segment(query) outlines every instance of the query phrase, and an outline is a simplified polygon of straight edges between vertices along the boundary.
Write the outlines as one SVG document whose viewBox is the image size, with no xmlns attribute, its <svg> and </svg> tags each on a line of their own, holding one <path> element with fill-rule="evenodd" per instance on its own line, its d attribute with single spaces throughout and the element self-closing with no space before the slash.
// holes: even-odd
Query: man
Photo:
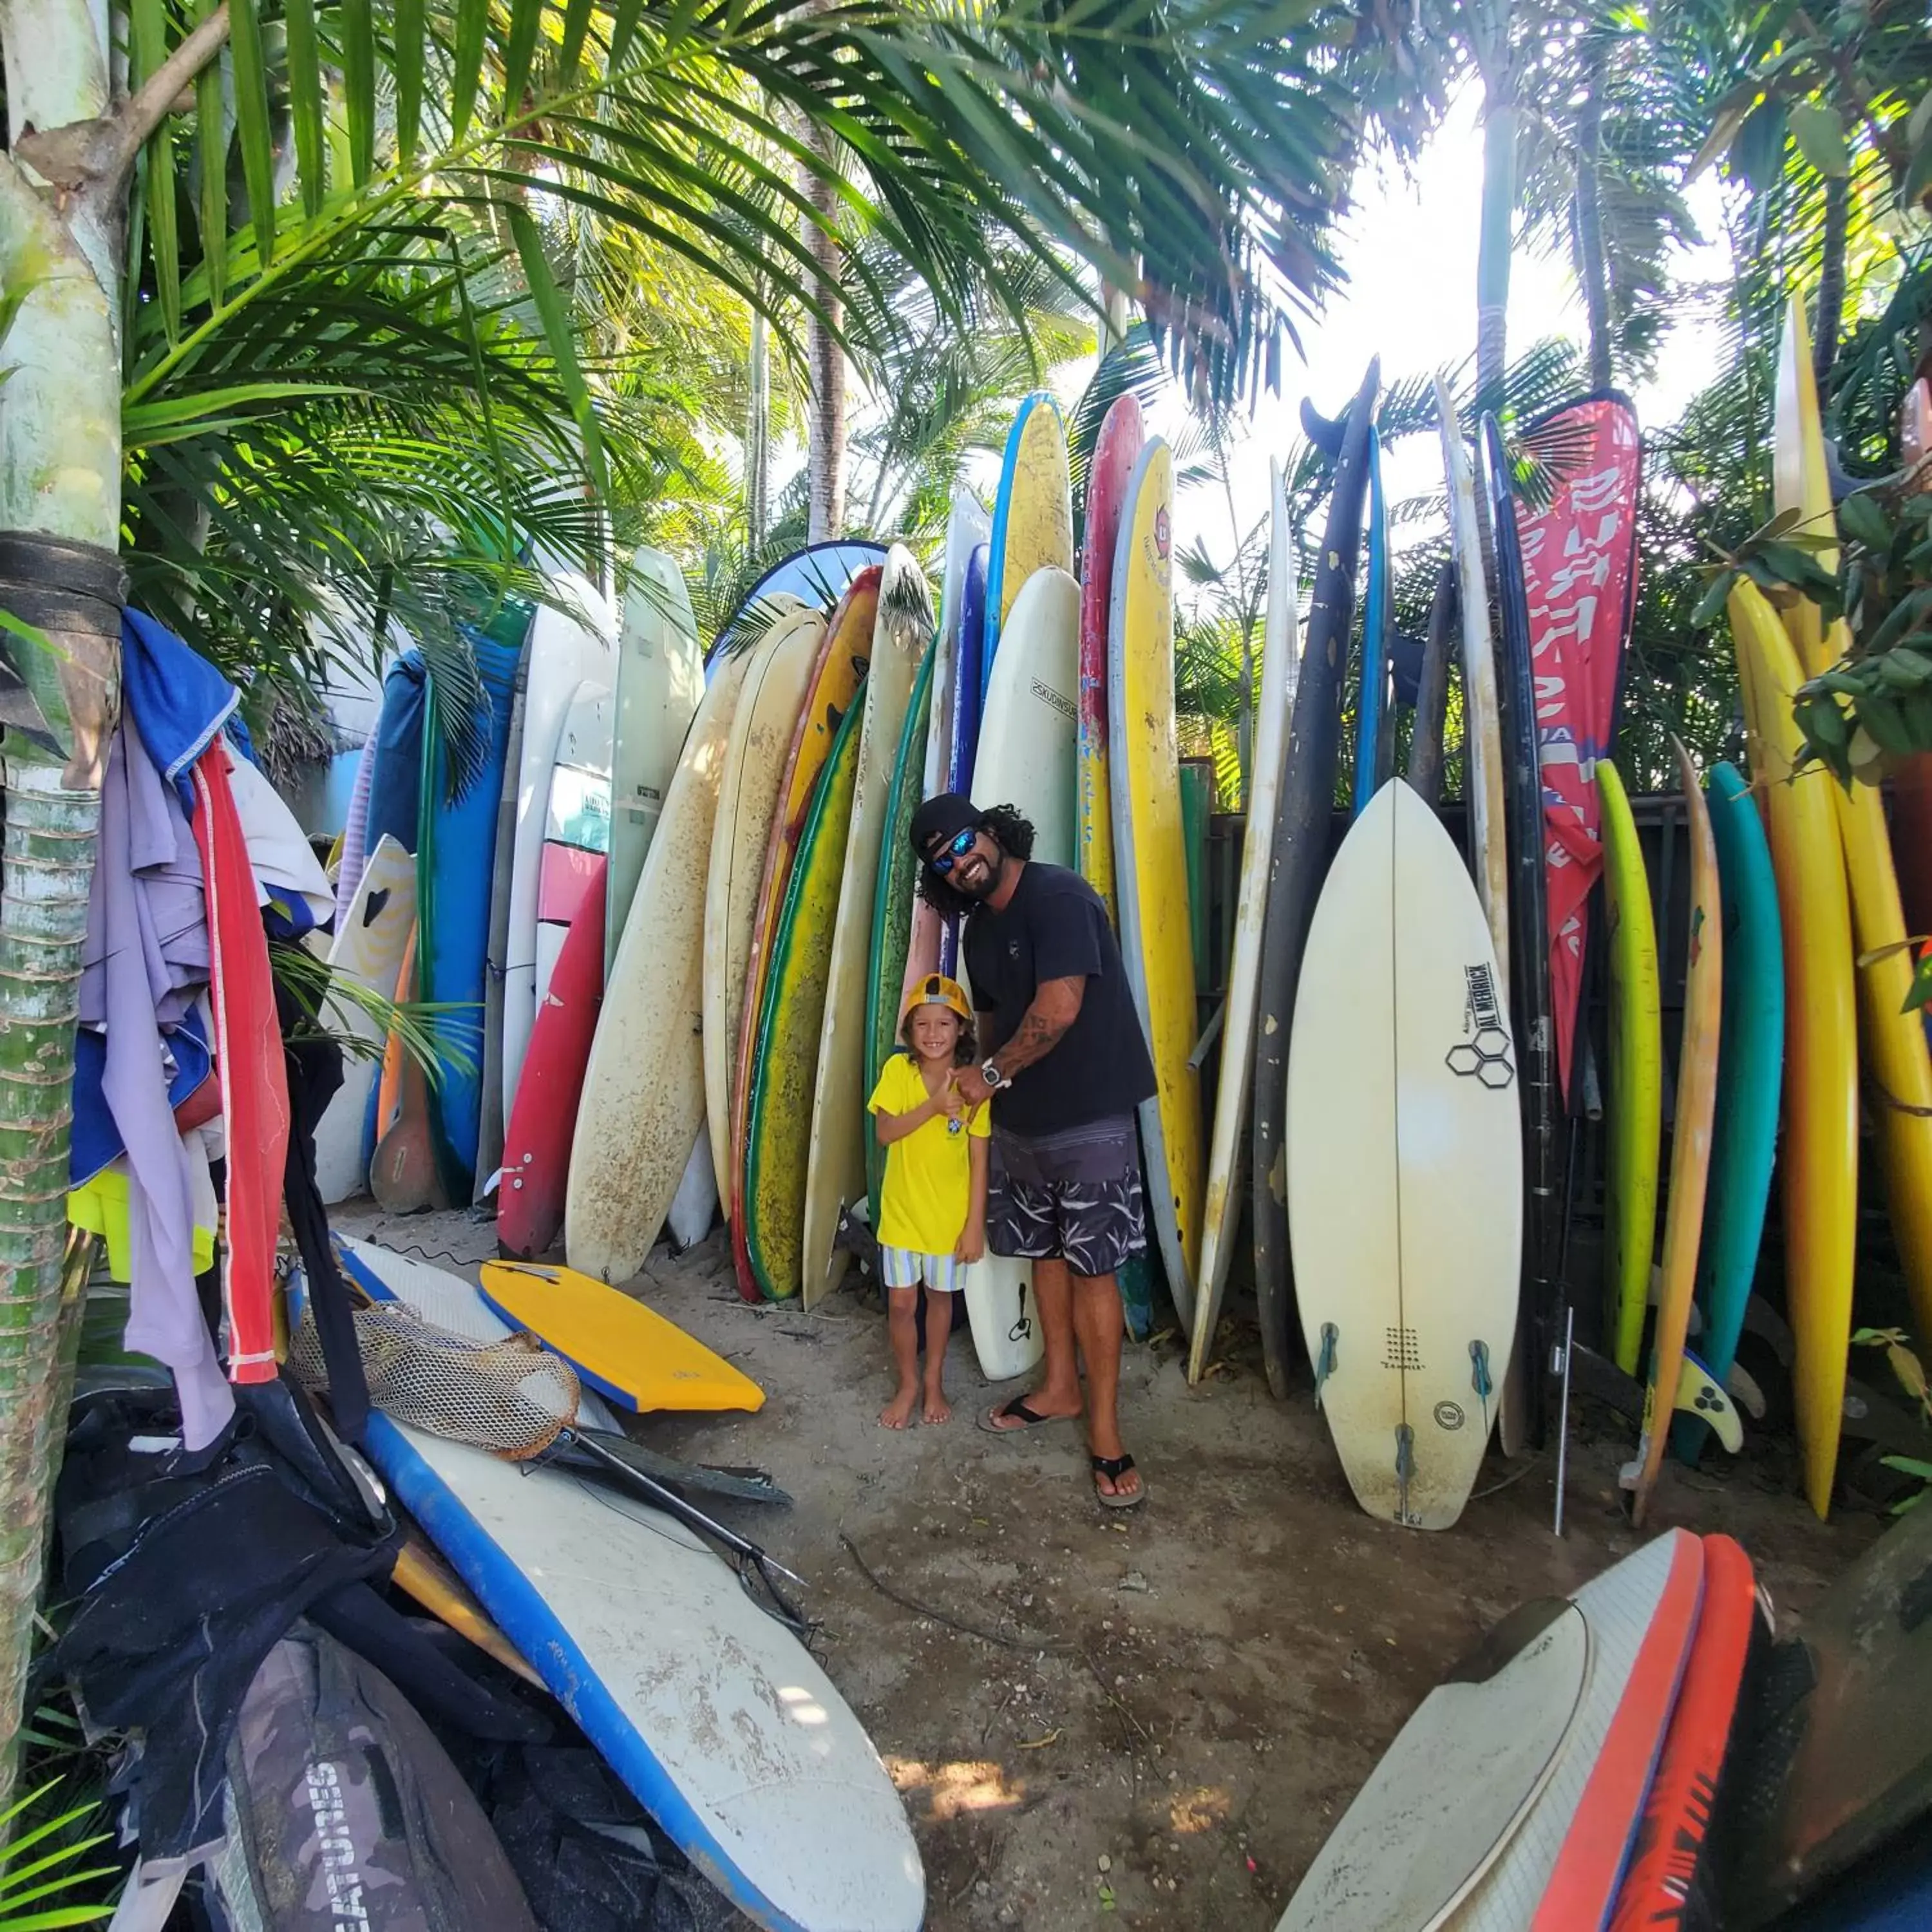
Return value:
<svg viewBox="0 0 1932 1932">
<path fill-rule="evenodd" d="M 995 1433 L 1016 1432 L 1082 1414 L 1079 1358 L 1084 1358 L 1090 1454 L 1096 1498 L 1110 1509 L 1138 1506 L 1146 1490 L 1118 1432 L 1118 1392 L 1124 1320 L 1115 1270 L 1145 1242 L 1135 1109 L 1156 1088 L 1151 1060 L 1105 907 L 1090 886 L 1068 869 L 1031 860 L 1034 828 L 1010 806 L 980 811 L 965 797 L 948 793 L 924 802 L 910 824 L 922 896 L 944 914 L 964 916 L 963 955 L 986 1058 L 955 1076 L 956 1090 L 968 1104 L 992 1096 L 992 1130 L 986 1237 L 993 1252 L 1030 1261 L 1045 1347 L 1045 1375 L 1037 1389 L 990 1409 L 981 1425 Z"/>
</svg>

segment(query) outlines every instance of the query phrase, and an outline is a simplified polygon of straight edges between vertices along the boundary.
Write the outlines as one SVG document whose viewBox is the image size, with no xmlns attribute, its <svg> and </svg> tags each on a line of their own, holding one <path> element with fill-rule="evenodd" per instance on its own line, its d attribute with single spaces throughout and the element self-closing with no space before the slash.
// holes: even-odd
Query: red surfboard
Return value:
<svg viewBox="0 0 1932 1932">
<path fill-rule="evenodd" d="M 1642 1928 L 1682 1926 L 1688 1922 L 1690 1900 L 1698 1875 L 1718 1783 L 1735 1717 L 1756 1614 L 1754 1574 L 1750 1559 L 1741 1546 L 1726 1535 L 1705 1536 L 1705 1588 L 1696 1634 L 1656 1774 L 1646 1802 L 1632 1858 L 1618 1901 L 1612 1932 L 1642 1932 Z"/>
<path fill-rule="evenodd" d="M 1078 643 L 1077 869 L 1106 901 L 1111 916 L 1116 916 L 1112 831 L 1106 760 L 1108 734 L 1107 674 L 1112 590 L 1118 527 L 1136 462 L 1145 440 L 1142 411 L 1132 394 L 1122 394 L 1110 406 L 1099 434 L 1086 491 Z"/>
<path fill-rule="evenodd" d="M 1532 1924 L 1532 1932 L 1601 1932 L 1616 1900 L 1638 1823 L 1652 1785 L 1698 1622 L 1704 1572 L 1703 1546 L 1696 1536 L 1676 1531 L 1670 1574 Z"/>
<path fill-rule="evenodd" d="M 603 855 L 575 854 L 592 862 L 569 874 L 580 893 L 544 996 L 539 1005 L 507 1129 L 498 1200 L 498 1246 L 506 1257 L 530 1260 L 547 1252 L 562 1228 L 570 1156 L 587 1062 L 602 998 L 607 860 Z"/>
</svg>

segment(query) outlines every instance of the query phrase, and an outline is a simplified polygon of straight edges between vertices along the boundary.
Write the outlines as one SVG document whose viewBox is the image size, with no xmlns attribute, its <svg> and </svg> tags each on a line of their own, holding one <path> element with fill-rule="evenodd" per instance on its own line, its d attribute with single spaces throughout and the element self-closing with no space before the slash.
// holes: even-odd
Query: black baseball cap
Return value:
<svg viewBox="0 0 1932 1932">
<path fill-rule="evenodd" d="M 910 827 L 910 842 L 915 855 L 923 860 L 935 839 L 949 842 L 962 830 L 980 829 L 983 816 L 967 797 L 955 793 L 943 793 L 924 801 L 914 812 Z"/>
</svg>

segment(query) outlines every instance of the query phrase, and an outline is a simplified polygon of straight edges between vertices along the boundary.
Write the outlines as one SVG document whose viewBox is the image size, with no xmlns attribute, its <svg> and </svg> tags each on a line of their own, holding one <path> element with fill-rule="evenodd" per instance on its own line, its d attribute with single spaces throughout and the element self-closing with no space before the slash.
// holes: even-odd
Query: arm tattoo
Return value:
<svg viewBox="0 0 1932 1932">
<path fill-rule="evenodd" d="M 1009 1077 L 1046 1057 L 1066 1033 L 1081 1010 L 1085 988 L 1084 978 L 1066 978 L 1042 982 L 1012 1037 L 994 1057 L 1000 1072 Z"/>
</svg>

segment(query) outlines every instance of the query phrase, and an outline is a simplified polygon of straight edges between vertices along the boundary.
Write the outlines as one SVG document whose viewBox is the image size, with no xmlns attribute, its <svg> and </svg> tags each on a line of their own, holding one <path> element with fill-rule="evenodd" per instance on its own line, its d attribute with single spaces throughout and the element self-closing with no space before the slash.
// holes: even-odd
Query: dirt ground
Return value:
<svg viewBox="0 0 1932 1932">
<path fill-rule="evenodd" d="M 632 1289 L 762 1383 L 768 1402 L 755 1416 L 646 1419 L 640 1439 L 688 1459 L 768 1468 L 795 1499 L 790 1510 L 740 1508 L 731 1520 L 806 1580 L 821 1661 L 869 1731 L 904 1796 L 926 1860 L 932 1932 L 1137 1925 L 1268 1932 L 1322 1842 L 1402 1723 L 1450 1664 L 1519 1601 L 1573 1588 L 1636 1546 L 1616 1491 L 1616 1466 L 1631 1453 L 1627 1426 L 1585 1405 L 1574 1418 L 1564 1538 L 1552 1535 L 1553 1453 L 1510 1464 L 1492 1454 L 1476 1497 L 1454 1532 L 1429 1536 L 1372 1521 L 1354 1505 L 1311 1400 L 1270 1400 L 1251 1335 L 1234 1323 L 1227 1359 L 1190 1390 L 1175 1336 L 1129 1347 L 1122 1378 L 1123 1430 L 1150 1490 L 1140 1512 L 1106 1514 L 1094 1503 L 1080 1436 L 1068 1426 L 997 1438 L 974 1426 L 991 1400 L 962 1330 L 947 1357 L 954 1422 L 890 1434 L 875 1421 L 891 1382 L 883 1316 L 866 1292 L 838 1293 L 818 1312 L 744 1305 L 733 1286 L 722 1234 L 674 1259 L 660 1248 Z M 1667 1465 L 1654 1526 L 1729 1531 L 1750 1550 L 1784 1625 L 1882 1526 L 1867 1516 L 1818 1525 L 1796 1496 L 1789 1444 L 1748 1444 L 1736 1463 L 1704 1472 Z M 372 1212 L 338 1216 L 338 1226 L 469 1273 L 494 1250 L 493 1226 L 460 1214 L 385 1222 Z"/>
</svg>

